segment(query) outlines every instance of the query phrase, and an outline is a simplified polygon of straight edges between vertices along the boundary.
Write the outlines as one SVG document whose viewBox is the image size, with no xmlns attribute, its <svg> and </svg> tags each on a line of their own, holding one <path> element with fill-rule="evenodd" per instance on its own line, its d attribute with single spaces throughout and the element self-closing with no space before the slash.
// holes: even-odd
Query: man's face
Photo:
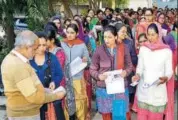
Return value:
<svg viewBox="0 0 178 120">
<path fill-rule="evenodd" d="M 26 51 L 27 55 L 26 57 L 30 60 L 33 59 L 34 56 L 39 45 L 39 40 L 36 40 L 34 44 L 34 45 L 26 47 Z"/>
</svg>

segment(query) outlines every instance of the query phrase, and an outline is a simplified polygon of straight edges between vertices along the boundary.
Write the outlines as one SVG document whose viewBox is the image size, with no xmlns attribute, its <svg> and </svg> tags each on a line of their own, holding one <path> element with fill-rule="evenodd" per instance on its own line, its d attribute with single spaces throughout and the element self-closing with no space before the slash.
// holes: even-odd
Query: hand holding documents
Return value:
<svg viewBox="0 0 178 120">
<path fill-rule="evenodd" d="M 66 95 L 66 91 L 64 87 L 60 86 L 54 90 L 53 93 L 60 92 L 64 92 Z"/>
<path fill-rule="evenodd" d="M 71 76 L 73 76 L 80 72 L 82 70 L 87 66 L 87 62 L 82 62 L 82 59 L 79 57 L 77 57 L 77 58 L 73 60 L 70 64 Z"/>
<path fill-rule="evenodd" d="M 133 82 L 129 85 L 132 86 L 133 86 L 133 87 L 137 85 L 139 82 L 137 81 Z"/>
<path fill-rule="evenodd" d="M 107 76 L 106 80 L 105 80 L 107 92 L 109 94 L 124 93 L 125 91 L 124 80 L 125 79 L 120 76 L 120 75 L 122 72 L 122 70 L 113 70 L 115 71 L 110 71 L 105 73 Z"/>
</svg>

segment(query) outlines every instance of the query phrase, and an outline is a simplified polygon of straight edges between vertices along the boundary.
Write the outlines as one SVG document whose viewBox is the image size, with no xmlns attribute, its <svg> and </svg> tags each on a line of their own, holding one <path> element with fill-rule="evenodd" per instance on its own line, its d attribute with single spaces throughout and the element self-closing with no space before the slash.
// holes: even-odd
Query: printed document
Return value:
<svg viewBox="0 0 178 120">
<path fill-rule="evenodd" d="M 105 80 L 107 93 L 109 94 L 124 93 L 125 91 L 124 78 L 120 76 L 122 75 L 120 75 L 122 72 L 122 70 L 113 70 L 115 71 L 111 71 L 104 73 L 107 75 L 107 79 Z"/>
</svg>

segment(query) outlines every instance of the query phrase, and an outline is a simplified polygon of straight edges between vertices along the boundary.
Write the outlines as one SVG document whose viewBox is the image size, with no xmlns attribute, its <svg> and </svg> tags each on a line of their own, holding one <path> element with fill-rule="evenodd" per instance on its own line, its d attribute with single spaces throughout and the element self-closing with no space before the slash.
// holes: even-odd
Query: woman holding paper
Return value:
<svg viewBox="0 0 178 120">
<path fill-rule="evenodd" d="M 126 106 L 124 110 L 123 111 L 125 111 L 125 114 L 128 110 L 128 106 L 129 102 L 128 89 L 125 84 L 125 93 L 108 94 L 107 91 L 105 81 L 107 78 L 106 72 L 122 69 L 121 77 L 125 78 L 125 77 L 131 73 L 132 69 L 132 64 L 129 52 L 127 47 L 123 44 L 120 47 L 116 41 L 117 37 L 117 35 L 116 28 L 112 26 L 109 26 L 105 28 L 104 33 L 104 39 L 105 43 L 97 48 L 92 58 L 92 62 L 90 68 L 90 72 L 92 77 L 97 81 L 96 96 L 97 103 L 99 112 L 102 113 L 103 120 L 116 120 L 111 116 L 118 116 L 115 114 L 120 114 L 118 113 L 122 111 L 116 111 L 118 112 L 116 113 L 112 110 L 114 106 L 114 102 L 116 102 L 122 100 L 126 102 Z M 125 83 L 127 83 L 126 81 L 125 79 Z"/>
<path fill-rule="evenodd" d="M 53 38 L 54 41 L 59 41 L 55 39 L 56 37 L 56 32 L 53 30 L 50 31 L 47 32 L 49 33 L 42 32 L 38 32 L 36 33 L 39 38 L 39 45 L 37 51 L 34 58 L 30 61 L 31 66 L 35 69 L 38 76 L 41 82 L 45 88 L 49 88 L 52 90 L 56 89 L 55 88 L 59 87 L 61 81 L 63 77 L 63 72 L 60 64 L 58 61 L 57 57 L 51 53 L 47 51 L 47 41 L 52 38 Z M 59 120 L 65 120 L 64 113 L 62 107 L 62 105 L 60 100 L 54 102 L 53 103 L 55 110 L 56 119 Z M 44 104 L 40 109 L 40 114 L 41 120 L 46 120 L 46 113 L 48 109 L 47 104 Z M 65 95 L 65 91 L 63 94 Z"/>
<path fill-rule="evenodd" d="M 61 45 L 65 53 L 66 57 L 65 67 L 66 83 L 66 88 L 67 92 L 65 105 L 66 111 L 66 120 L 75 120 L 76 117 L 79 120 L 86 120 L 87 112 L 88 108 L 87 104 L 88 102 L 86 90 L 86 84 L 84 78 L 84 70 L 82 70 L 79 72 L 75 74 L 72 74 L 76 71 L 72 71 L 70 70 L 75 68 L 76 66 L 71 66 L 74 61 L 82 59 L 82 62 L 86 63 L 90 61 L 89 58 L 89 56 L 87 48 L 85 44 L 82 40 L 78 39 L 77 37 L 79 30 L 76 24 L 71 24 L 67 26 L 66 33 L 67 37 L 62 43 L 61 41 Z"/>
<path fill-rule="evenodd" d="M 138 100 L 136 104 L 138 104 L 137 117 L 138 120 L 163 120 L 163 115 L 166 108 L 167 107 L 168 114 L 166 114 L 166 120 L 173 120 L 173 116 L 170 115 L 173 113 L 171 113 L 174 108 L 171 104 L 174 105 L 173 99 L 173 93 L 170 86 L 168 85 L 174 85 L 169 82 L 173 79 L 169 79 L 171 78 L 173 74 L 172 59 L 172 53 L 168 45 L 163 44 L 161 34 L 156 24 L 153 23 L 148 26 L 147 33 L 147 37 L 149 41 L 143 44 L 140 49 L 138 65 L 136 71 L 136 75 L 131 79 L 134 81 L 138 81 L 139 79 L 139 83 L 137 87 L 137 91 L 136 95 Z M 167 94 L 167 90 L 169 91 L 169 95 Z M 168 82 L 167 87 L 166 89 L 166 83 Z"/>
</svg>

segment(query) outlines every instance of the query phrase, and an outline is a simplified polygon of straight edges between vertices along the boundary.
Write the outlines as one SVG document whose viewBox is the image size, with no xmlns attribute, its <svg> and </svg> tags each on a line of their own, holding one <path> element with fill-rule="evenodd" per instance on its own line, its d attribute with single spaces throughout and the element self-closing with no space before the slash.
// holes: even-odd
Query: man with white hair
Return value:
<svg viewBox="0 0 178 120">
<path fill-rule="evenodd" d="M 41 106 L 45 103 L 51 102 L 63 98 L 65 94 L 62 92 L 53 93 L 51 92 L 46 92 L 36 74 L 34 70 L 30 65 L 29 63 L 29 59 L 33 58 L 36 48 L 37 50 L 38 44 L 38 37 L 32 32 L 28 30 L 27 30 L 18 34 L 15 40 L 15 47 L 5 58 L 2 63 L 1 68 L 5 94 L 7 98 L 7 111 L 8 119 L 11 120 L 40 120 L 40 114 L 39 110 Z"/>
</svg>

